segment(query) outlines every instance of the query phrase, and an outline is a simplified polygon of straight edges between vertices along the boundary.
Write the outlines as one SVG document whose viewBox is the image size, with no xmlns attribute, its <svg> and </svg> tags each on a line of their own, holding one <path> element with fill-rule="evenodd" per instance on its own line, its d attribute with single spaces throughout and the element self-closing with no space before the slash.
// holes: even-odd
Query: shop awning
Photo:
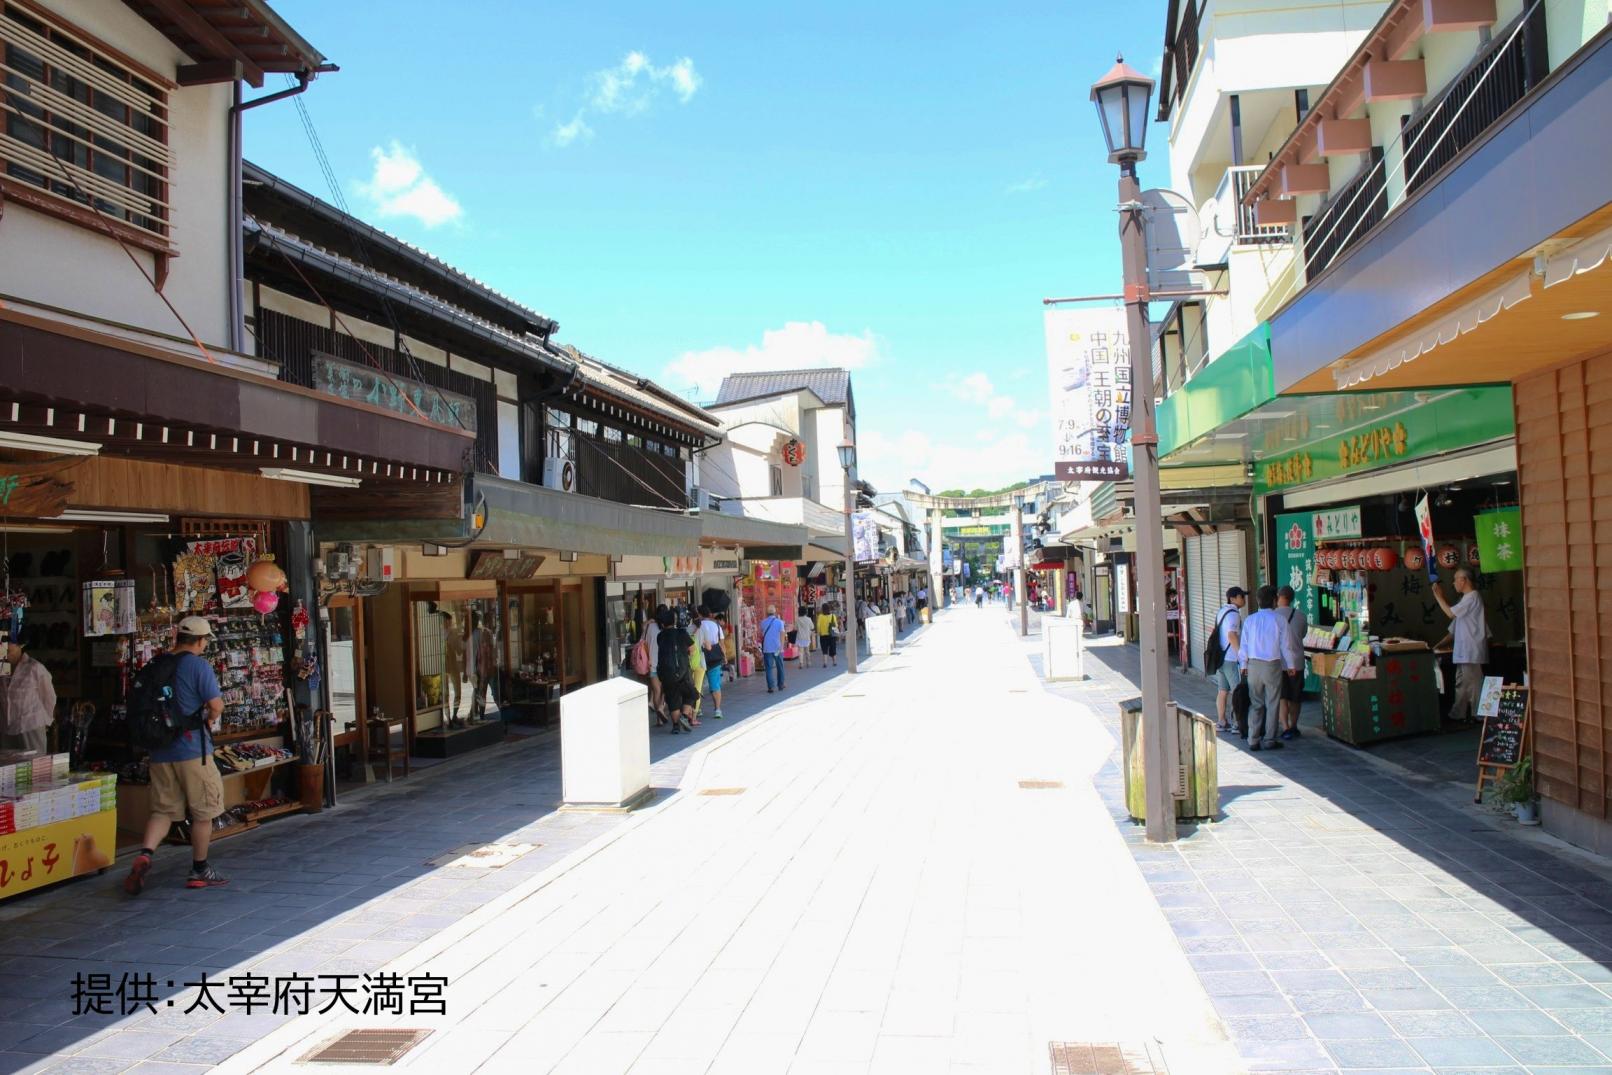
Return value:
<svg viewBox="0 0 1612 1075">
<path fill-rule="evenodd" d="M 702 534 L 700 520 L 686 514 L 628 505 L 477 473 L 473 481 L 473 504 L 484 498 L 488 524 L 477 543 L 494 546 L 542 548 L 591 553 L 675 556 L 698 556 Z"/>
<path fill-rule="evenodd" d="M 743 548 L 745 558 L 755 560 L 800 561 L 810 540 L 807 528 L 743 515 L 709 510 L 695 513 L 701 529 L 701 539 L 706 544 L 730 544 Z"/>
<path fill-rule="evenodd" d="M 802 559 L 842 562 L 846 555 L 846 538 L 842 535 L 831 535 L 815 534 L 804 551 Z"/>
</svg>

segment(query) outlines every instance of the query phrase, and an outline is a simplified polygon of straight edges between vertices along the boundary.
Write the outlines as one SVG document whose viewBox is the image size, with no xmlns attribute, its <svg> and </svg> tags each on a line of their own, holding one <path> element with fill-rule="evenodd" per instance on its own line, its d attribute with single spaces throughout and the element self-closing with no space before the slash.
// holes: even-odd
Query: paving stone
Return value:
<svg viewBox="0 0 1612 1075">
<path fill-rule="evenodd" d="M 1368 1040 L 1391 1039 L 1397 1036 L 1394 1030 L 1381 1015 L 1369 1012 L 1339 1012 L 1335 1013 L 1314 1013 L 1303 1015 L 1303 1020 L 1317 1038 L 1324 1040 Z"/>
<path fill-rule="evenodd" d="M 1518 1061 L 1531 1066 L 1554 1065 L 1597 1065 L 1609 1063 L 1607 1056 L 1582 1041 L 1572 1037 L 1552 1036 L 1533 1037 L 1501 1037 L 1494 1039 Z"/>
</svg>

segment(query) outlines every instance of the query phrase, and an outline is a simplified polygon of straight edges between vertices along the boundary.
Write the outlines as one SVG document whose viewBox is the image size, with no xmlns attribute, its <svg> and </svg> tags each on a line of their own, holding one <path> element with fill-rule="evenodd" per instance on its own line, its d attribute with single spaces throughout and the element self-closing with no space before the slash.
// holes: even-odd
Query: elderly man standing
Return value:
<svg viewBox="0 0 1612 1075">
<path fill-rule="evenodd" d="M 1452 606 L 1447 600 L 1440 583 L 1433 583 L 1432 593 L 1441 608 L 1452 620 L 1450 632 L 1453 639 L 1453 662 L 1455 666 L 1455 690 L 1450 720 L 1474 721 L 1488 655 L 1488 631 L 1485 611 L 1471 572 L 1463 567 L 1454 572 L 1454 586 L 1461 598 Z"/>
<path fill-rule="evenodd" d="M 1284 618 L 1276 612 L 1277 589 L 1266 584 L 1258 589 L 1257 598 L 1260 609 L 1244 623 L 1239 641 L 1239 665 L 1248 682 L 1250 697 L 1248 742 L 1251 751 L 1282 748 L 1284 744 L 1277 736 L 1279 729 L 1279 706 L 1283 691 L 1284 677 L 1296 677 L 1302 668 L 1302 652 Z"/>
<path fill-rule="evenodd" d="M 18 631 L 12 630 L 13 637 L 7 646 L 7 658 L 11 671 L 10 676 L 0 682 L 0 699 L 3 703 L 3 744 L 6 749 L 45 753 L 48 729 L 54 719 L 56 694 L 49 671 L 39 662 L 26 654 Z"/>
</svg>

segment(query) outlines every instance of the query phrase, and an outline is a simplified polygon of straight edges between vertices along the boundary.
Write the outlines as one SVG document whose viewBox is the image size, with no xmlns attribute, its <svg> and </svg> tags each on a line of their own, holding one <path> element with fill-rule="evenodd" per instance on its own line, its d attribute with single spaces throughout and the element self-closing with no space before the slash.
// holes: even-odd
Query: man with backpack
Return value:
<svg viewBox="0 0 1612 1075">
<path fill-rule="evenodd" d="M 156 850 L 173 824 L 190 819 L 193 867 L 185 883 L 187 888 L 208 888 L 228 883 L 207 861 L 213 820 L 224 812 L 222 780 L 213 758 L 210 729 L 216 725 L 224 709 L 219 686 L 212 664 L 202 656 L 213 634 L 210 621 L 197 615 L 181 619 L 173 647 L 140 670 L 130 694 L 129 721 L 135 735 L 150 751 L 150 814 L 140 852 L 135 857 L 123 886 L 130 896 L 141 893 Z"/>
<path fill-rule="evenodd" d="M 671 733 L 692 732 L 696 704 L 700 698 L 700 689 L 693 679 L 690 650 L 695 644 L 687 630 L 679 624 L 675 613 L 663 608 L 659 616 L 660 629 L 657 635 L 657 674 L 661 683 L 662 695 L 671 723 Z"/>
<path fill-rule="evenodd" d="M 1233 729 L 1227 714 L 1228 704 L 1241 679 L 1239 663 L 1239 639 L 1242 626 L 1241 611 L 1246 602 L 1246 591 L 1238 586 L 1231 586 L 1226 593 L 1226 603 L 1217 612 L 1214 625 L 1205 648 L 1205 671 L 1218 689 L 1217 699 L 1218 729 L 1223 732 Z"/>
</svg>

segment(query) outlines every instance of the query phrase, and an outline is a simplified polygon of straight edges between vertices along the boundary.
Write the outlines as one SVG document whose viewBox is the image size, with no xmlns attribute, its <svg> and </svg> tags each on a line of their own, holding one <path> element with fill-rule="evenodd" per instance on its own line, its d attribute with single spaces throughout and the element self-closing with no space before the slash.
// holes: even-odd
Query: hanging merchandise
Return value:
<svg viewBox="0 0 1612 1075">
<path fill-rule="evenodd" d="M 1456 546 L 1449 544 L 1440 545 L 1437 553 L 1439 566 L 1450 571 L 1462 565 L 1461 552 Z"/>
<path fill-rule="evenodd" d="M 296 603 L 291 615 L 291 623 L 293 634 L 299 642 L 305 640 L 308 627 L 310 623 L 310 615 L 300 598 Z"/>
<path fill-rule="evenodd" d="M 83 585 L 83 634 L 87 637 L 132 634 L 136 627 L 136 608 L 135 585 L 132 579 L 87 581 Z"/>
<path fill-rule="evenodd" d="M 272 555 L 265 554 L 257 559 L 245 572 L 247 584 L 254 593 L 281 592 L 286 587 L 286 576 L 284 571 L 276 564 Z"/>
<path fill-rule="evenodd" d="M 218 595 L 222 607 L 229 609 L 253 607 L 252 594 L 247 578 L 248 570 L 255 565 L 256 541 L 250 537 L 239 537 L 190 542 L 187 547 L 192 552 L 212 557 Z"/>
<path fill-rule="evenodd" d="M 254 593 L 251 599 L 252 606 L 258 613 L 266 615 L 273 612 L 279 605 L 279 593 L 265 591 Z"/>
<path fill-rule="evenodd" d="M 217 592 L 217 583 L 211 556 L 193 552 L 184 552 L 176 558 L 173 571 L 176 610 L 185 613 L 205 611 Z"/>
<path fill-rule="evenodd" d="M 1403 561 L 1406 569 L 1413 572 L 1420 572 L 1426 566 L 1426 558 L 1422 549 L 1414 546 L 1408 546 L 1404 552 Z"/>
</svg>

